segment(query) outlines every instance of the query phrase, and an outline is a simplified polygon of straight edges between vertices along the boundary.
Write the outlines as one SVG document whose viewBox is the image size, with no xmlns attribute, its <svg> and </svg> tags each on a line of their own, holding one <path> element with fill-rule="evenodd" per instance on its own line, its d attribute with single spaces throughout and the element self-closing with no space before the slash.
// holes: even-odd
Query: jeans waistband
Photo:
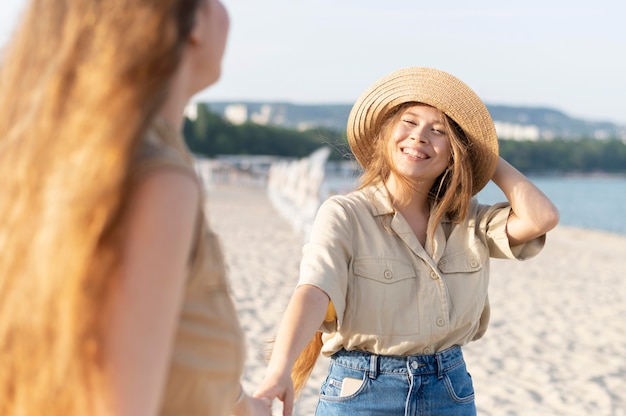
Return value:
<svg viewBox="0 0 626 416">
<path fill-rule="evenodd" d="M 332 355 L 331 359 L 335 364 L 367 372 L 370 378 L 375 379 L 379 374 L 392 373 L 411 373 L 415 375 L 437 374 L 438 378 L 442 378 L 444 373 L 464 363 L 462 352 L 460 346 L 454 346 L 447 349 L 431 355 L 392 356 L 372 354 L 367 352 L 354 350 L 352 351 L 341 350 Z"/>
</svg>

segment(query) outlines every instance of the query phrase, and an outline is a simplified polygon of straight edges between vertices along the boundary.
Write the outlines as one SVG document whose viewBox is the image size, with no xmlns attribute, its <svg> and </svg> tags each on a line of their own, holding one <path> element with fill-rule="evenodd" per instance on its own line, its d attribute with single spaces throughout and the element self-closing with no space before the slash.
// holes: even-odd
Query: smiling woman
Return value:
<svg viewBox="0 0 626 416">
<path fill-rule="evenodd" d="M 428 415 L 476 415 L 472 381 L 466 369 L 461 347 L 485 334 L 489 318 L 488 286 L 490 257 L 526 260 L 542 250 L 546 233 L 558 223 L 558 212 L 552 203 L 519 172 L 499 157 L 497 139 L 492 121 L 484 104 L 470 88 L 450 74 L 431 68 L 405 68 L 380 79 L 357 99 L 348 120 L 348 140 L 355 157 L 364 169 L 360 187 L 347 195 L 330 197 L 320 208 L 302 256 L 299 282 L 283 317 L 265 380 L 255 394 L 260 397 L 281 398 L 290 412 L 294 393 L 300 390 L 320 352 L 332 359 L 328 375 L 321 389 L 316 415 L 342 415 L 415 414 L 417 409 L 429 408 Z M 491 180 L 502 189 L 509 202 L 491 206 L 481 205 L 472 197 Z"/>
</svg>

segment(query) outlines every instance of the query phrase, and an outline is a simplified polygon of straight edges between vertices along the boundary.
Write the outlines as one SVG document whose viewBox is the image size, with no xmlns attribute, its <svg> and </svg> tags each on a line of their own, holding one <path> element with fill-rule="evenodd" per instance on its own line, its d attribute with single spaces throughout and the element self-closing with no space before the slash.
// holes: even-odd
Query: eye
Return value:
<svg viewBox="0 0 626 416">
<path fill-rule="evenodd" d="M 432 128 L 431 130 L 436 133 L 441 135 L 445 135 L 446 134 L 444 130 L 439 128 Z"/>
<path fill-rule="evenodd" d="M 417 124 L 416 122 L 410 119 L 402 119 L 403 122 L 409 124 L 413 126 L 416 126 Z"/>
</svg>

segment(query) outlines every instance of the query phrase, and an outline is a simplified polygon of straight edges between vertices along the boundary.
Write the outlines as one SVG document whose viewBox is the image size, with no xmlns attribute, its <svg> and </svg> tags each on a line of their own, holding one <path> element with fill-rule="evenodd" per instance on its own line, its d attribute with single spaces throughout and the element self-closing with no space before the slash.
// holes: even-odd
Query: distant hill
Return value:
<svg viewBox="0 0 626 416">
<path fill-rule="evenodd" d="M 571 117 L 560 111 L 551 108 L 492 105 L 487 104 L 501 139 L 528 140 L 575 139 L 584 138 L 607 139 L 617 138 L 626 141 L 626 126 L 609 122 L 585 120 Z M 275 125 L 303 130 L 319 127 L 323 127 L 341 131 L 345 130 L 351 104 L 298 104 L 275 102 L 236 102 L 204 102 L 211 111 L 221 115 L 233 123 L 237 124 L 249 121 L 266 125 Z"/>
</svg>

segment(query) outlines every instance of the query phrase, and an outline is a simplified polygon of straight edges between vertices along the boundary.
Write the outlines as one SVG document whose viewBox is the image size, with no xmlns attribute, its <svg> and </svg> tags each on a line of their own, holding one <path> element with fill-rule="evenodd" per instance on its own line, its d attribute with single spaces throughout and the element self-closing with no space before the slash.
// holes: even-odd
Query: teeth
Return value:
<svg viewBox="0 0 626 416">
<path fill-rule="evenodd" d="M 424 159 L 428 157 L 427 155 L 414 149 L 406 148 L 402 151 L 406 154 L 410 156 L 422 159 Z"/>
</svg>

